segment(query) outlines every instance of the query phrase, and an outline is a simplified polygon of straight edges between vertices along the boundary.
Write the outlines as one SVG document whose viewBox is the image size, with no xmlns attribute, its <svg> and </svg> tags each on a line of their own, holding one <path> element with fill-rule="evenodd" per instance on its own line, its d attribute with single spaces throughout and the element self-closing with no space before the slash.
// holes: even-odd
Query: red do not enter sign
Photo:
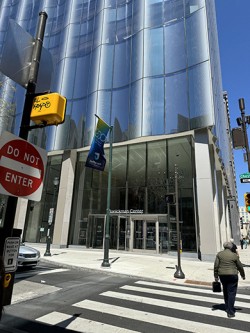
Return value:
<svg viewBox="0 0 250 333">
<path fill-rule="evenodd" d="M 2 193 L 19 197 L 24 197 L 31 200 L 40 201 L 46 162 L 46 152 L 40 148 L 36 147 L 28 142 L 18 138 L 8 133 L 7 138 L 3 139 L 0 145 L 0 192 Z"/>
</svg>

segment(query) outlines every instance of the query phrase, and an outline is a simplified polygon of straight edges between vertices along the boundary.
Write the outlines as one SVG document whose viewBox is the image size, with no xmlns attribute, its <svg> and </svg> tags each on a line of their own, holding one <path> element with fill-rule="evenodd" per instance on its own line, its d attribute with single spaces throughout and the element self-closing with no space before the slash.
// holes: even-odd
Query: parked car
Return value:
<svg viewBox="0 0 250 333">
<path fill-rule="evenodd" d="M 26 246 L 23 242 L 20 246 L 19 250 L 18 259 L 18 267 L 36 267 L 40 259 L 40 252 L 37 250 L 29 246 Z"/>
</svg>

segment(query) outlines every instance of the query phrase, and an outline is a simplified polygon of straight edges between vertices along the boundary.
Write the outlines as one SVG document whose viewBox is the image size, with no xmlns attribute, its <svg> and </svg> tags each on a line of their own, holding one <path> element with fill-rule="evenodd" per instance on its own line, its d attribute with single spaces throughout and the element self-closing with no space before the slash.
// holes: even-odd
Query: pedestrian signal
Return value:
<svg viewBox="0 0 250 333">
<path fill-rule="evenodd" d="M 245 208 L 246 212 L 250 213 L 250 193 L 246 193 L 244 194 L 245 204 Z"/>
</svg>

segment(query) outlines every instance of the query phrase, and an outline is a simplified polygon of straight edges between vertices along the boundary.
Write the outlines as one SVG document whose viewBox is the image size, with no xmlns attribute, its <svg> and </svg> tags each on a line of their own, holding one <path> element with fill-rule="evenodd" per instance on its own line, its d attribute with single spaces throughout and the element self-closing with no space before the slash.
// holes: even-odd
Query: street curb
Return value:
<svg viewBox="0 0 250 333">
<path fill-rule="evenodd" d="M 162 278 L 155 278 L 143 277 L 139 275 L 133 274 L 120 273 L 111 271 L 111 268 L 107 267 L 105 267 L 98 269 L 91 268 L 79 266 L 74 265 L 70 264 L 61 263 L 47 259 L 42 258 L 41 257 L 40 262 L 51 263 L 58 267 L 69 268 L 75 269 L 81 271 L 89 271 L 93 272 L 100 273 L 100 272 L 108 275 L 129 277 L 147 281 L 149 280 L 151 281 L 172 284 L 177 285 L 175 284 L 192 285 L 192 287 L 196 287 L 211 288 L 212 286 L 212 282 L 198 281 L 186 279 L 176 279 L 176 281 L 169 281 L 165 280 Z"/>
</svg>

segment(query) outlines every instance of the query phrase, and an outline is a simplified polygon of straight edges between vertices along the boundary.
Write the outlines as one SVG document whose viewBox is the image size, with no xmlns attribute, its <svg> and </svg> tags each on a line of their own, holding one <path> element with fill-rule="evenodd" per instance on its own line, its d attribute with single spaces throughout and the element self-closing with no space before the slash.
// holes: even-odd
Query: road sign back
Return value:
<svg viewBox="0 0 250 333">
<path fill-rule="evenodd" d="M 0 193 L 19 197 L 23 197 L 35 201 L 39 201 L 41 197 L 43 181 L 47 157 L 46 151 L 33 145 L 26 141 L 6 132 L 0 137 Z"/>
</svg>

